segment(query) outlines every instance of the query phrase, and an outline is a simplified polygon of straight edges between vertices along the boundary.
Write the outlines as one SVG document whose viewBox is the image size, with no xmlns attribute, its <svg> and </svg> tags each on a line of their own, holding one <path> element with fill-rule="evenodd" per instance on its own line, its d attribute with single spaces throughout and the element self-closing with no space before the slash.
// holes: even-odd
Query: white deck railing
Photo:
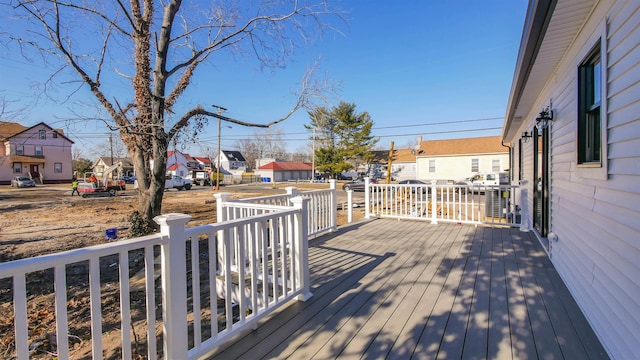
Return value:
<svg viewBox="0 0 640 360">
<path fill-rule="evenodd" d="M 311 200 L 307 203 L 308 225 L 308 235 L 313 236 L 328 232 L 336 231 L 337 225 L 337 219 L 336 180 L 329 180 L 329 189 L 323 189 L 303 191 L 299 191 L 294 187 L 286 187 L 287 194 L 282 194 L 233 200 L 230 200 L 231 193 L 221 193 L 215 194 L 217 206 L 218 222 L 239 218 L 262 213 L 266 210 L 260 206 L 252 206 L 257 205 L 291 206 L 291 198 L 298 196 L 302 196 Z M 247 204 L 253 204 L 248 207 Z"/>
<path fill-rule="evenodd" d="M 156 217 L 162 231 L 158 234 L 0 264 L 0 292 L 12 294 L 12 303 L 0 304 L 3 320 L 14 324 L 15 351 L 4 354 L 19 359 L 27 359 L 37 350 L 37 332 L 52 331 L 45 338 L 56 339 L 51 354 L 61 360 L 76 357 L 120 357 L 126 359 L 138 358 L 195 359 L 203 357 L 229 338 L 248 328 L 255 328 L 259 319 L 292 300 L 307 300 L 310 296 L 308 265 L 308 198 L 298 197 L 289 200 L 293 206 L 262 206 L 262 214 L 186 229 L 190 216 L 181 214 L 170 214 Z M 90 318 L 84 314 L 90 324 L 91 335 L 88 340 L 74 336 L 68 319 L 79 316 L 85 308 L 89 308 Z M 51 276 L 52 309 L 34 302 L 35 293 L 32 281 L 48 281 Z M 86 267 L 86 286 L 71 288 L 66 279 L 79 267 Z M 91 341 L 91 354 L 75 354 L 75 341 Z M 119 332 L 120 348 L 105 348 L 103 339 Z M 136 285 L 129 266 L 137 261 L 143 265 L 137 270 L 141 276 L 139 289 L 133 290 Z M 107 323 L 111 317 L 105 313 L 107 305 L 119 308 L 119 320 Z M 118 273 L 112 281 L 103 280 L 110 271 Z M 55 313 L 55 317 L 47 320 L 55 324 L 45 324 L 45 315 Z M 244 271 L 234 271 L 238 264 L 245 264 Z M 159 267 L 155 269 L 154 262 L 159 253 Z M 156 308 L 163 310 L 161 317 L 156 316 Z M 134 303 L 133 291 L 138 293 Z M 138 292 L 144 292 L 142 301 Z"/>
<path fill-rule="evenodd" d="M 461 223 L 502 225 L 511 226 L 520 226 L 521 195 L 519 186 L 504 185 L 496 186 L 482 186 L 438 185 L 434 182 L 430 185 L 408 184 L 371 184 L 366 178 L 365 195 L 365 217 L 383 217 L 421 219 L 428 220 L 435 224 L 440 221 Z"/>
</svg>

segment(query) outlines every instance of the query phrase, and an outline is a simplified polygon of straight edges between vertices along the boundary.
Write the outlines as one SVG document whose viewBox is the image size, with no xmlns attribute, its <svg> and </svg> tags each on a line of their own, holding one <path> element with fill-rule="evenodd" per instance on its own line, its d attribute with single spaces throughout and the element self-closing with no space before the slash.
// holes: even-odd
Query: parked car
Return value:
<svg viewBox="0 0 640 360">
<path fill-rule="evenodd" d="M 423 186 L 427 188 L 426 192 L 430 193 L 431 187 L 430 189 L 430 184 L 424 181 L 415 179 L 408 179 L 398 182 L 398 184 L 403 185 L 420 185 L 418 186 L 411 186 L 412 192 L 415 192 L 418 187 Z"/>
<path fill-rule="evenodd" d="M 125 176 L 127 175 L 120 177 L 120 181 L 121 180 L 125 181 L 126 184 L 134 184 L 134 183 L 137 178 L 136 176 Z"/>
<path fill-rule="evenodd" d="M 358 178 L 354 180 L 346 183 L 342 186 L 343 190 L 348 191 L 346 190 L 361 191 L 365 191 L 365 182 L 364 178 Z M 377 184 L 377 181 L 374 179 L 370 179 L 370 183 L 373 184 Z"/>
<path fill-rule="evenodd" d="M 399 184 L 412 184 L 425 185 L 429 185 L 429 184 L 421 180 L 411 179 L 409 180 L 403 180 L 398 183 Z"/>
<path fill-rule="evenodd" d="M 25 187 L 34 187 L 36 186 L 35 182 L 31 179 L 27 177 L 21 176 L 17 176 L 12 179 L 11 184 L 12 187 L 22 188 Z"/>
</svg>

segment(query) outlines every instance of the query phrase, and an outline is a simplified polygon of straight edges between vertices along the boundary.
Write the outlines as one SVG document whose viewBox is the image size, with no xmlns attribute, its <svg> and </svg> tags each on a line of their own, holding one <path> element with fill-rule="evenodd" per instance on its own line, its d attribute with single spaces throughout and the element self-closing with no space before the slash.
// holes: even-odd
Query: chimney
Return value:
<svg viewBox="0 0 640 360">
<path fill-rule="evenodd" d="M 419 135 L 417 140 L 416 150 L 419 150 L 421 146 L 422 141 L 422 137 L 423 136 Z"/>
</svg>

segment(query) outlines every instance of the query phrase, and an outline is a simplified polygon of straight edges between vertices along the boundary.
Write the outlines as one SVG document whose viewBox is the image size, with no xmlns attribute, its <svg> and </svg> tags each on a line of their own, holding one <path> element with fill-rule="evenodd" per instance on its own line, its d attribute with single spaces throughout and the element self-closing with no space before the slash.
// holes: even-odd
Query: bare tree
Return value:
<svg viewBox="0 0 640 360">
<path fill-rule="evenodd" d="M 122 141 L 118 136 L 114 136 L 113 137 L 111 133 L 106 140 L 95 145 L 95 153 L 98 157 L 113 158 L 123 158 L 127 157 L 127 151 L 126 147 Z"/>
<path fill-rule="evenodd" d="M 56 84 L 57 75 L 73 73 L 78 80 L 76 91 L 90 91 L 107 114 L 104 121 L 111 130 L 117 130 L 131 157 L 138 176 L 140 211 L 152 227 L 156 225 L 150 220 L 161 212 L 168 147 L 174 138 L 191 124 L 197 129 L 210 117 L 244 126 L 267 127 L 285 120 L 301 108 L 312 108 L 314 99 L 321 95 L 326 82 L 314 80 L 310 71 L 303 75 L 295 103 L 282 118 L 262 124 L 251 123 L 223 116 L 201 106 L 183 110 L 179 103 L 200 65 L 211 60 L 212 55 L 228 49 L 240 56 L 252 56 L 265 68 L 283 67 L 297 46 L 303 45 L 332 27 L 329 20 L 340 19 L 340 13 L 331 9 L 325 1 L 310 2 L 297 0 L 265 1 L 256 3 L 234 2 L 192 2 L 190 8 L 180 0 L 157 2 L 151 0 L 109 1 L 77 0 L 10 0 L 4 7 L 8 18 L 19 21 L 15 29 L 25 29 L 16 33 L 5 33 L 0 36 L 26 56 L 35 56 L 55 67 L 47 84 Z M 128 90 L 123 92 L 120 86 L 109 86 L 114 81 L 121 85 L 125 80 Z"/>
<path fill-rule="evenodd" d="M 313 153 L 312 155 L 313 150 L 312 141 L 303 145 L 298 146 L 293 152 L 289 154 L 289 161 L 306 162 L 311 163 L 313 160 Z"/>
<path fill-rule="evenodd" d="M 26 107 L 15 107 L 15 103 L 18 101 L 7 99 L 4 95 L 0 97 L 0 121 L 12 120 L 19 117 L 27 110 Z"/>
<path fill-rule="evenodd" d="M 250 168 L 254 169 L 256 165 L 256 160 L 264 158 L 285 159 L 287 155 L 286 152 L 286 148 L 283 141 L 283 134 L 282 130 L 268 129 L 264 131 L 254 131 L 252 137 L 244 139 L 238 140 L 236 145 L 240 150 Z"/>
</svg>

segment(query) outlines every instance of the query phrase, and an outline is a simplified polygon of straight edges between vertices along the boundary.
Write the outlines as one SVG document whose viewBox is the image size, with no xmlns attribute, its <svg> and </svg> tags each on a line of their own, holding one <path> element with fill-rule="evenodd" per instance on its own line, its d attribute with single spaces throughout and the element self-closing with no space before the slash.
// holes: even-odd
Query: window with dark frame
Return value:
<svg viewBox="0 0 640 360">
<path fill-rule="evenodd" d="M 39 130 L 39 139 L 43 140 L 46 139 L 46 131 L 44 130 Z"/>
<path fill-rule="evenodd" d="M 35 156 L 43 156 L 43 150 L 42 146 L 35 146 Z"/>
<path fill-rule="evenodd" d="M 54 172 L 57 173 L 62 173 L 62 163 L 54 163 Z"/>
<path fill-rule="evenodd" d="M 13 172 L 17 174 L 23 173 L 22 172 L 22 163 L 18 162 L 17 162 L 13 164 Z"/>
<path fill-rule="evenodd" d="M 578 164 L 601 164 L 601 137 L 602 133 L 601 116 L 601 88 L 602 84 L 600 42 L 596 46 L 587 56 L 585 60 L 578 68 L 578 139 L 577 143 L 578 149 Z"/>
<path fill-rule="evenodd" d="M 52 134 L 53 139 L 54 138 L 57 138 L 58 137 L 58 133 L 54 131 Z"/>
<path fill-rule="evenodd" d="M 16 146 L 16 155 L 24 155 L 24 146 L 20 145 L 22 146 Z"/>
</svg>

